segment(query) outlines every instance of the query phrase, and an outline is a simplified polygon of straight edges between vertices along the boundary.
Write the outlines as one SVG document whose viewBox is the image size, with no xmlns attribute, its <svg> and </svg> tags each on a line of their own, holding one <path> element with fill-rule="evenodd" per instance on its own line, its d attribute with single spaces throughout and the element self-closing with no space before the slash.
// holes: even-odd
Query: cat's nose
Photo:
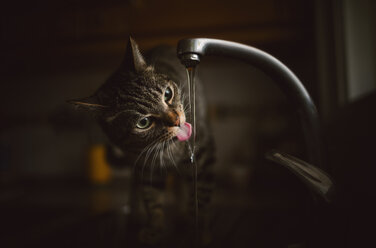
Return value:
<svg viewBox="0 0 376 248">
<path fill-rule="evenodd" d="M 180 126 L 180 119 L 179 114 L 174 110 L 172 110 L 168 112 L 166 118 L 167 116 L 166 121 L 168 126 Z"/>
</svg>

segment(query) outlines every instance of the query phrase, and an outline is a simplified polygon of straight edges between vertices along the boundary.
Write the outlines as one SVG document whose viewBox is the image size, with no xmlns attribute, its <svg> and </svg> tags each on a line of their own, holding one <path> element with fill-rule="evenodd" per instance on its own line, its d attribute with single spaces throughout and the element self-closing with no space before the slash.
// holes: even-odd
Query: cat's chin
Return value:
<svg viewBox="0 0 376 248">
<path fill-rule="evenodd" d="M 190 123 L 186 122 L 179 127 L 178 128 L 177 133 L 176 131 L 176 136 L 179 141 L 185 141 L 189 139 L 191 137 L 192 133 L 192 127 Z"/>
</svg>

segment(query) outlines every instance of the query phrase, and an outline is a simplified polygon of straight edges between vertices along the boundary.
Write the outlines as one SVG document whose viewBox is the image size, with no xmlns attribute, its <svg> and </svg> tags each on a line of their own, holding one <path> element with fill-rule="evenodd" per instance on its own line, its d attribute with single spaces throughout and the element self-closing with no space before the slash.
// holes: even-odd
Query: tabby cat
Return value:
<svg viewBox="0 0 376 248">
<path fill-rule="evenodd" d="M 187 121 L 189 114 L 187 110 L 187 78 L 185 69 L 180 63 L 173 48 L 167 47 L 159 47 L 154 49 L 144 58 L 141 54 L 135 41 L 130 37 L 127 47 L 125 57 L 119 69 L 112 74 L 109 78 L 91 97 L 70 102 L 93 113 L 112 143 L 108 153 L 111 164 L 133 165 L 136 169 L 134 175 L 135 187 L 132 202 L 132 213 L 140 213 L 142 208 L 146 214 L 145 225 L 139 233 L 139 239 L 142 243 L 155 244 L 169 243 L 176 234 L 173 218 L 174 212 L 186 201 L 186 208 L 181 209 L 191 222 L 183 225 L 186 231 L 192 233 L 194 217 L 193 177 L 194 169 L 190 161 L 190 154 L 187 140 L 191 137 L 192 127 Z M 211 168 L 214 161 L 212 140 L 209 129 L 206 123 L 206 114 L 201 84 L 196 79 L 196 128 L 197 132 L 196 145 L 196 158 L 198 169 L 198 193 L 199 217 L 200 229 L 206 229 L 204 218 L 210 197 L 212 178 Z M 166 186 L 171 192 L 175 192 L 175 200 L 172 204 L 166 196 Z M 184 187 L 182 181 L 187 185 L 189 194 L 188 200 L 183 199 Z M 138 200 L 143 201 L 143 206 L 137 204 Z M 176 243 L 170 247 L 180 247 Z M 185 241 L 192 240 L 192 236 Z"/>
</svg>

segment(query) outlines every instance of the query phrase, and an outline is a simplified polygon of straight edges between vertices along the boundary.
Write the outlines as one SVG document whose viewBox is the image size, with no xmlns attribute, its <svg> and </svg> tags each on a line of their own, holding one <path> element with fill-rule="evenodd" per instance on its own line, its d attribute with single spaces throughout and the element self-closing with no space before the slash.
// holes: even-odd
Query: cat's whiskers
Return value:
<svg viewBox="0 0 376 248">
<path fill-rule="evenodd" d="M 176 150 L 176 146 L 175 142 L 171 139 L 169 139 L 168 142 L 168 146 L 167 151 L 168 149 L 168 155 L 170 160 L 178 173 L 179 175 L 180 173 L 180 171 L 176 163 L 174 158 L 173 157 L 172 149 L 175 150 Z"/>
<path fill-rule="evenodd" d="M 147 145 L 140 153 L 137 157 L 134 163 L 134 166 L 137 166 L 137 164 L 142 155 L 147 151 L 149 152 L 149 148 L 151 148 L 151 146 L 156 145 L 154 144 L 158 141 L 153 141 L 153 142 Z"/>
<path fill-rule="evenodd" d="M 183 110 L 185 115 L 186 115 L 186 114 L 189 109 L 189 105 L 188 104 L 184 106 Z"/>
<path fill-rule="evenodd" d="M 161 150 L 162 148 L 163 150 L 162 144 L 163 146 L 163 140 L 165 139 L 165 135 L 162 135 L 158 140 L 158 144 L 156 149 L 153 155 L 153 157 L 151 165 L 151 182 L 152 180 L 152 174 L 154 170 L 155 165 L 158 155 L 160 156 Z M 160 161 L 161 163 L 161 159 L 160 157 Z"/>
<path fill-rule="evenodd" d="M 145 152 L 146 152 L 146 156 L 144 158 L 144 166 L 150 154 L 149 153 L 154 149 L 151 147 L 155 146 L 158 141 L 156 141 L 158 140 L 154 141 L 146 146 L 140 153 L 137 157 L 134 163 L 134 167 L 138 165 L 137 164 L 140 159 Z"/>
<path fill-rule="evenodd" d="M 152 154 L 153 154 L 153 158 L 156 154 L 158 154 L 157 150 L 159 149 L 160 142 L 164 139 L 164 135 L 162 135 L 162 136 L 155 140 L 147 146 L 146 146 L 142 152 L 143 154 L 146 150 L 146 154 L 144 158 L 144 161 L 141 172 L 141 176 L 143 179 L 144 170 L 149 159 Z M 152 166 L 151 171 L 153 170 L 155 159 L 152 159 Z M 141 155 L 140 153 L 139 158 Z"/>
<path fill-rule="evenodd" d="M 155 153 L 155 151 L 158 146 L 158 144 L 159 140 L 157 140 L 152 143 L 151 144 L 148 149 L 148 150 L 144 159 L 144 161 L 141 172 L 141 178 L 143 178 L 144 170 L 146 166 L 147 162 L 148 161 L 150 156 L 153 152 L 154 151 Z"/>
<path fill-rule="evenodd" d="M 186 94 L 182 93 L 181 98 L 181 104 L 183 105 L 183 109 L 185 113 L 186 111 L 189 107 L 189 104 L 188 99 Z"/>
<path fill-rule="evenodd" d="M 160 173 L 162 170 L 162 168 L 165 169 L 166 172 L 166 166 L 165 166 L 163 158 L 164 158 L 164 153 L 166 141 L 165 139 L 162 143 L 162 148 L 159 155 L 160 161 Z"/>
<path fill-rule="evenodd" d="M 168 157 L 172 163 L 175 168 L 177 168 L 175 161 L 173 158 L 171 148 L 172 144 L 173 144 L 175 143 L 171 140 L 173 139 L 169 139 L 167 142 L 168 144 L 167 149 L 167 153 Z"/>
<path fill-rule="evenodd" d="M 143 165 L 145 166 L 147 162 L 148 161 L 150 156 L 156 148 L 158 145 L 158 140 L 156 140 L 148 150 L 144 159 L 144 163 Z"/>
<path fill-rule="evenodd" d="M 167 165 L 165 159 L 166 156 L 175 168 L 178 169 L 175 160 L 173 159 L 172 150 L 171 151 L 172 145 L 176 149 L 176 145 L 172 139 L 174 136 L 172 132 L 167 133 L 162 135 L 158 138 L 146 146 L 140 153 L 135 161 L 134 166 L 136 166 L 142 156 L 144 155 L 144 162 L 142 166 L 141 173 L 141 178 L 143 178 L 145 169 L 150 161 L 149 167 L 150 177 L 151 182 L 152 180 L 152 174 L 156 165 L 157 160 L 159 157 L 159 165 L 160 169 L 164 169 L 167 170 Z M 165 152 L 166 149 L 166 154 Z M 150 160 L 151 157 L 151 162 Z"/>
<path fill-rule="evenodd" d="M 151 183 L 152 181 L 152 176 L 154 169 L 156 160 L 159 154 L 161 147 L 161 143 L 158 143 L 157 147 L 153 156 L 153 157 L 151 165 L 150 178 Z"/>
<path fill-rule="evenodd" d="M 181 103 L 183 107 L 183 111 L 186 116 L 188 115 L 186 114 L 187 112 L 190 108 L 189 102 L 187 100 L 184 94 L 184 100 L 181 101 Z"/>
</svg>

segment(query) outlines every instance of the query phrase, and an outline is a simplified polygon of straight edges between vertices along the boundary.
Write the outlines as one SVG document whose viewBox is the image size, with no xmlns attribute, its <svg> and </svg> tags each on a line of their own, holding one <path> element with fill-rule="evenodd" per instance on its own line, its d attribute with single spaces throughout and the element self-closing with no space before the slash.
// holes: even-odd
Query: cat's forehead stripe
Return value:
<svg viewBox="0 0 376 248">
<path fill-rule="evenodd" d="M 157 93 L 162 94 L 166 85 L 167 80 L 164 78 L 157 75 L 153 73 L 152 74 L 150 80 L 146 80 L 144 81 L 150 89 L 158 91 L 157 92 Z"/>
<path fill-rule="evenodd" d="M 144 85 L 137 82 L 132 82 L 131 86 L 129 89 L 128 94 L 135 94 L 135 92 L 139 92 L 140 94 L 147 95 L 150 97 L 159 98 L 163 91 L 164 90 L 157 85 L 153 84 L 146 84 Z"/>
<path fill-rule="evenodd" d="M 128 100 L 126 101 L 134 101 L 137 103 L 144 105 L 149 108 L 153 108 L 153 106 L 157 105 L 160 101 L 160 96 L 158 95 L 154 95 L 150 93 L 143 92 L 143 95 L 138 94 L 134 92 L 129 92 L 127 93 L 128 97 L 127 96 Z"/>
<path fill-rule="evenodd" d="M 156 96 L 156 97 L 161 95 L 163 92 L 164 91 L 160 88 L 156 87 L 152 88 L 149 88 L 149 91 L 155 94 L 153 95 Z"/>
<path fill-rule="evenodd" d="M 152 92 L 156 95 L 160 95 L 163 94 L 165 86 L 166 85 L 162 85 L 157 83 L 152 83 L 154 84 L 145 85 L 145 87 L 148 91 Z"/>
<path fill-rule="evenodd" d="M 121 115 L 121 114 L 128 113 L 134 115 L 139 115 L 140 113 L 138 111 L 129 109 L 125 109 L 127 110 L 122 110 L 113 115 L 106 118 L 106 121 L 111 122 Z"/>
<path fill-rule="evenodd" d="M 123 96 L 125 100 L 129 101 L 130 100 L 141 101 L 149 99 L 145 97 L 134 92 L 129 91 L 125 96 Z"/>
<path fill-rule="evenodd" d="M 135 88 L 131 88 L 122 94 L 119 94 L 120 98 L 124 101 L 133 101 L 131 100 L 144 101 L 151 100 L 155 97 L 148 93 L 141 90 L 143 89 L 138 89 L 138 91 L 135 90 Z"/>
<path fill-rule="evenodd" d="M 133 102 L 129 102 L 122 106 L 123 107 L 129 109 L 133 108 L 132 109 L 134 110 L 133 115 L 145 115 L 150 112 L 150 108 L 142 104 L 142 105 L 138 103 Z"/>
<path fill-rule="evenodd" d="M 134 103 L 140 107 L 142 106 L 144 109 L 149 110 L 154 108 L 154 106 L 153 102 L 143 99 L 145 100 L 142 100 L 134 99 Z"/>
</svg>

